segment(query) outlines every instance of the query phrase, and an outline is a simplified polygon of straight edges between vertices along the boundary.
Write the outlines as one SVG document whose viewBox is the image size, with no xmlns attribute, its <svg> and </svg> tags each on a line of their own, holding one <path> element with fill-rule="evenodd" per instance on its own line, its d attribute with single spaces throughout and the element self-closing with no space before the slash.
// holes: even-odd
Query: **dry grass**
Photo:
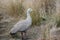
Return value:
<svg viewBox="0 0 60 40">
<path fill-rule="evenodd" d="M 30 6 L 33 10 L 32 14 L 31 12 L 32 21 L 33 19 L 32 23 L 33 21 L 32 25 L 40 25 L 42 17 L 41 19 L 40 15 L 40 11 L 39 13 L 40 9 L 39 6 L 40 8 L 39 4 L 40 6 L 40 1 L 33 1 L 34 3 L 29 4 L 31 3 L 29 3 L 26 7 L 28 7 L 26 8 L 23 6 L 23 2 L 19 3 L 17 0 L 16 3 L 11 2 L 9 9 L 10 10 L 10 14 L 9 15 L 16 17 L 18 16 L 25 17 L 26 9 L 29 8 Z M 36 2 L 37 2 L 36 6 L 35 3 Z"/>
<path fill-rule="evenodd" d="M 49 33 L 48 33 L 50 29 L 49 29 L 51 25 L 54 25 L 56 22 L 57 26 L 60 26 L 60 18 L 59 17 L 60 17 L 60 13 L 56 13 L 55 11 L 56 11 L 56 5 L 55 5 L 55 1 L 54 0 L 32 0 L 33 1 L 28 3 L 27 1 L 26 4 L 24 4 L 25 0 L 22 1 L 20 2 L 18 0 L 15 0 L 15 2 L 11 1 L 7 9 L 7 7 L 6 8 L 8 11 L 9 16 L 11 16 L 11 17 L 19 18 L 20 20 L 21 18 L 23 19 L 22 17 L 27 17 L 25 16 L 26 11 L 28 8 L 32 8 L 33 9 L 33 12 L 31 13 L 31 16 L 33 21 L 32 21 L 33 22 L 32 25 L 40 25 L 42 21 L 43 18 L 46 19 L 46 22 L 47 24 L 45 25 L 46 27 L 45 31 L 44 31 L 44 36 L 46 38 L 46 35 L 48 34 L 49 35 Z M 0 6 L 2 6 L 0 5 Z M 46 34 L 47 33 L 47 34 Z M 48 36 L 47 37 L 48 37 Z"/>
<path fill-rule="evenodd" d="M 57 14 L 52 15 L 53 19 L 57 25 L 57 27 L 60 27 L 60 13 L 55 13 Z"/>
<path fill-rule="evenodd" d="M 42 22 L 42 20 L 44 17 L 45 19 L 49 19 L 50 16 L 52 15 L 50 13 L 52 13 L 51 10 L 54 10 L 54 8 L 53 9 L 50 8 L 53 6 L 50 4 L 51 1 L 49 2 L 49 0 L 48 1 L 47 0 L 33 0 L 31 2 L 28 3 L 27 1 L 26 3 L 24 4 L 25 1 L 24 0 L 23 1 L 22 0 L 19 0 L 17 1 L 15 0 L 15 2 L 14 2 L 11 0 L 10 4 L 9 5 L 8 8 L 6 8 L 8 10 L 8 13 L 11 16 L 17 18 L 17 17 L 25 17 L 26 10 L 30 7 L 33 9 L 33 11 L 31 15 L 32 16 L 33 23 L 32 23 L 33 25 L 40 25 L 41 22 Z M 49 8 L 47 9 L 48 10 L 48 12 L 46 12 L 46 5 L 48 5 Z M 49 14 L 49 15 L 46 15 Z M 21 1 L 19 2 L 19 1 Z M 47 2 L 46 1 L 47 1 Z M 53 3 L 53 2 L 52 3 Z M 51 6 L 50 6 L 51 5 Z M 50 6 L 50 7 L 49 6 Z"/>
<path fill-rule="evenodd" d="M 32 15 L 33 23 L 31 24 L 36 25 L 40 25 L 42 20 L 42 17 L 40 16 L 41 12 L 38 11 L 40 11 L 41 3 L 40 5 L 41 0 L 36 1 L 38 0 L 34 0 L 33 3 L 32 7 L 33 9 Z"/>
<path fill-rule="evenodd" d="M 23 8 L 22 3 L 19 3 L 17 0 L 14 4 L 14 2 L 11 2 L 9 9 L 10 10 L 10 14 L 9 15 L 16 17 L 23 15 L 24 10 L 24 6 Z"/>
</svg>

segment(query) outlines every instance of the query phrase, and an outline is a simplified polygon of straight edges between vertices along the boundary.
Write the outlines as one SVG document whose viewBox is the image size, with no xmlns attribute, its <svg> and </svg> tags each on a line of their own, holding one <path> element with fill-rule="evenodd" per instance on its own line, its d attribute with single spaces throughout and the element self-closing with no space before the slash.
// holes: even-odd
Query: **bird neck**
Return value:
<svg viewBox="0 0 60 40">
<path fill-rule="evenodd" d="M 31 19 L 30 13 L 28 11 L 27 14 L 27 19 Z"/>
</svg>

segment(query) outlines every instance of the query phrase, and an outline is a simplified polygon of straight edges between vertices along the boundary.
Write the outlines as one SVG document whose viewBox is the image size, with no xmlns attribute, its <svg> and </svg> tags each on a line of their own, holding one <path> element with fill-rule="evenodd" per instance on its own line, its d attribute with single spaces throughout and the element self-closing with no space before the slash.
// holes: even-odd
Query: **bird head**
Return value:
<svg viewBox="0 0 60 40">
<path fill-rule="evenodd" d="M 28 8 L 27 11 L 27 13 L 31 13 L 32 12 L 32 8 Z"/>
</svg>

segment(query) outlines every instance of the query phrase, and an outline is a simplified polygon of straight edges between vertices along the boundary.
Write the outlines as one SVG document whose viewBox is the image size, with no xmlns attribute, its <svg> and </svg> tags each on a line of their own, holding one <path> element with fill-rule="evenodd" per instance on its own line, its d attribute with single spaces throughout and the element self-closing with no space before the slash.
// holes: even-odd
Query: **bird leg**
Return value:
<svg viewBox="0 0 60 40">
<path fill-rule="evenodd" d="M 24 32 L 21 32 L 21 36 L 22 40 L 24 40 L 23 33 Z"/>
<path fill-rule="evenodd" d="M 24 31 L 23 35 L 24 33 L 24 40 L 31 39 L 27 36 L 26 31 Z"/>
<path fill-rule="evenodd" d="M 26 31 L 24 31 L 24 39 L 28 38 L 27 37 Z"/>
</svg>

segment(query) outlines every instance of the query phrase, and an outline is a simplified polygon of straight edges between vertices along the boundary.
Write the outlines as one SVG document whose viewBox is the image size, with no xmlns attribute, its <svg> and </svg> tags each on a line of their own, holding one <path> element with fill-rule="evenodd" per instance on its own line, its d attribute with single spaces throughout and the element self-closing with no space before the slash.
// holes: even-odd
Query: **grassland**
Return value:
<svg viewBox="0 0 60 40">
<path fill-rule="evenodd" d="M 59 28 L 60 26 L 60 8 L 59 3 L 60 5 L 59 1 L 60 2 L 59 0 L 55 1 L 57 0 L 2 0 L 4 1 L 0 0 L 0 14 L 2 14 L 3 18 L 3 20 L 8 19 L 10 20 L 7 21 L 11 20 L 9 23 L 9 25 L 14 24 L 19 20 L 25 19 L 26 17 L 26 11 L 28 8 L 32 8 L 33 10 L 33 12 L 31 14 L 32 19 L 33 21 L 32 20 L 33 24 L 32 22 L 33 29 L 31 30 L 33 30 L 35 25 L 35 27 L 39 26 L 39 28 L 41 28 L 39 31 L 41 30 L 42 34 L 41 34 L 43 38 L 47 40 L 48 39 L 49 39 L 50 34 L 49 36 L 50 33 L 50 28 L 51 30 L 54 26 L 55 27 Z M 9 30 L 8 27 L 7 29 Z M 9 19 L 10 17 L 11 19 Z M 10 29 L 10 26 L 9 27 Z M 43 31 L 43 29 L 44 29 L 44 30 Z M 39 40 L 39 39 L 38 38 L 38 40 Z"/>
</svg>

